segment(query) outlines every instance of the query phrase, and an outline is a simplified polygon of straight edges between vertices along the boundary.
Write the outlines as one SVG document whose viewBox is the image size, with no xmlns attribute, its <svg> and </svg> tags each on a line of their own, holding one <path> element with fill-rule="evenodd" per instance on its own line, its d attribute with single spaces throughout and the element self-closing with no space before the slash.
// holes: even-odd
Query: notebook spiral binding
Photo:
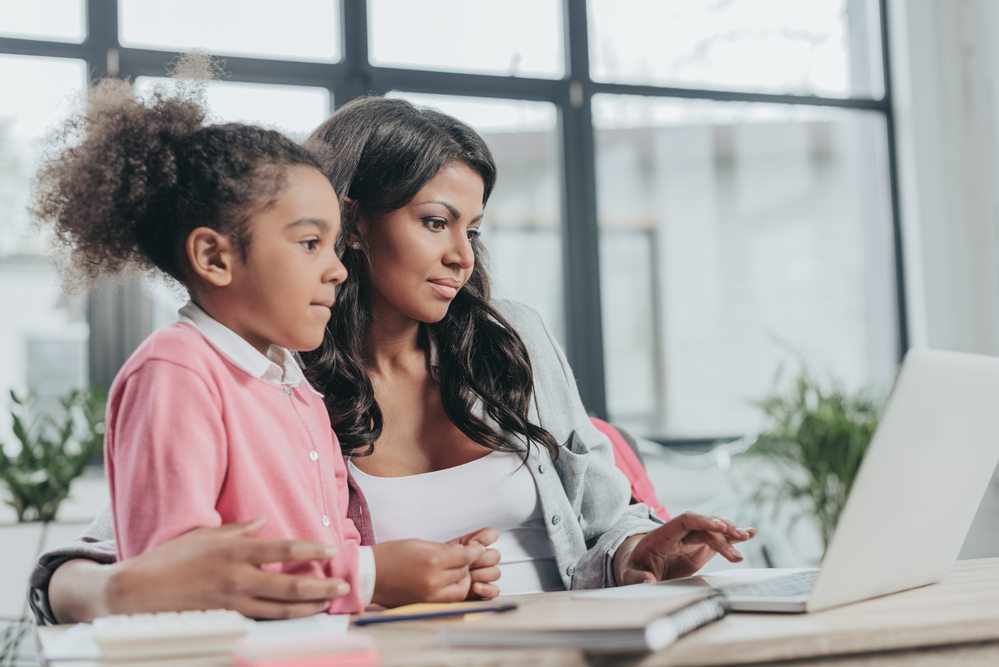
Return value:
<svg viewBox="0 0 999 667">
<path fill-rule="evenodd" d="M 671 615 L 678 639 L 696 629 L 723 617 L 729 612 L 729 606 L 727 598 L 719 592 L 714 594 L 707 598 L 694 602 Z"/>
</svg>

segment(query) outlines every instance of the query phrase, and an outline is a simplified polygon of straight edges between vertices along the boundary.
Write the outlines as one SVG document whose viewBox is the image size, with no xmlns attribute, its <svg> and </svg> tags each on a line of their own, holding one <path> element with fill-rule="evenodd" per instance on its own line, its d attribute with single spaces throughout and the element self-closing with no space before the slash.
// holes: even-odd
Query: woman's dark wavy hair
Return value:
<svg viewBox="0 0 999 667">
<path fill-rule="evenodd" d="M 339 289 L 322 347 L 304 355 L 307 376 L 322 388 L 333 426 L 344 452 L 353 456 L 371 455 L 383 428 L 383 419 L 364 362 L 364 340 L 372 321 L 366 286 L 368 268 L 363 251 L 347 248 L 344 239 L 357 229 L 358 219 L 377 219 L 408 204 L 442 168 L 457 163 L 466 165 L 483 178 L 485 204 L 496 182 L 496 165 L 486 143 L 474 130 L 450 116 L 396 99 L 365 97 L 348 102 L 316 130 L 306 142 L 342 200 L 347 196 L 353 201 L 344 211 L 339 251 L 350 277 Z M 490 305 L 490 285 L 483 263 L 484 250 L 477 238 L 471 242 L 476 261 L 470 278 L 453 300 L 445 317 L 433 327 L 439 353 L 442 401 L 445 412 L 458 429 L 475 442 L 494 451 L 519 451 L 472 411 L 474 403 L 481 401 L 486 415 L 503 431 L 518 434 L 530 444 L 540 444 L 556 459 L 559 446 L 552 434 L 527 419 L 533 391 L 533 373 L 526 346 L 511 325 Z"/>
<path fill-rule="evenodd" d="M 166 274 L 186 285 L 187 261 L 184 245 L 189 232 L 204 225 L 229 237 L 245 256 L 251 244 L 246 224 L 253 213 L 273 202 L 283 186 L 287 165 L 320 166 L 306 149 L 280 133 L 242 124 L 208 125 L 199 90 L 183 80 L 174 94 L 160 89 L 144 99 L 135 97 L 128 81 L 105 79 L 89 89 L 86 106 L 67 121 L 49 143 L 48 154 L 36 178 L 32 209 L 35 220 L 54 229 L 56 246 L 67 252 L 62 268 L 69 286 L 91 287 L 100 275 L 135 270 Z M 191 70 L 191 62 L 182 60 L 180 64 Z"/>
</svg>

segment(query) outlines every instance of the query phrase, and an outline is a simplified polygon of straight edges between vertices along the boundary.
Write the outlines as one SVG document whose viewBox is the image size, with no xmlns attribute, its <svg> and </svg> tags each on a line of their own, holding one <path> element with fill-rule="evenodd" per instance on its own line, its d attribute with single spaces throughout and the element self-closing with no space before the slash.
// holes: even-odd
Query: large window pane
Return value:
<svg viewBox="0 0 999 667">
<path fill-rule="evenodd" d="M 29 2 L 10 1 L 0 2 L 0 36 L 27 39 L 40 39 L 80 43 L 86 36 L 84 0 L 33 0 Z"/>
<path fill-rule="evenodd" d="M 602 95 L 592 102 L 596 133 L 603 320 L 609 413 L 612 420 L 647 436 L 677 438 L 740 434 L 759 426 L 760 411 L 750 403 L 770 390 L 780 368 L 795 372 L 801 359 L 820 377 L 838 377 L 848 388 L 881 383 L 891 377 L 898 354 L 883 118 L 875 113 L 827 108 L 655 99 Z"/>
<path fill-rule="evenodd" d="M 591 72 L 594 80 L 664 85 L 688 88 L 720 89 L 843 97 L 883 95 L 878 0 L 740 0 L 732 3 L 713 0 L 588 0 Z"/>
<path fill-rule="evenodd" d="M 418 105 L 432 107 L 466 122 L 482 135 L 491 149 L 498 166 L 498 181 L 485 210 L 482 238 L 488 252 L 488 266 L 494 296 L 519 301 L 537 310 L 558 340 L 564 345 L 564 327 L 560 222 L 555 132 L 557 115 L 554 106 L 548 103 L 422 95 L 394 92 L 389 96 L 404 98 Z"/>
<path fill-rule="evenodd" d="M 456 72 L 467 72 L 548 78 L 561 78 L 565 72 L 561 2 L 557 0 L 510 0 L 500 3 L 470 2 L 463 0 L 435 0 L 416 2 L 409 0 L 368 0 L 370 45 L 370 60 L 374 65 Z"/>
<path fill-rule="evenodd" d="M 217 81 L 207 84 L 207 102 L 212 120 L 216 122 L 238 122 L 259 125 L 281 131 L 299 140 L 309 135 L 330 113 L 330 94 L 326 88 Z M 139 77 L 136 81 L 136 92 L 141 95 L 150 93 L 154 86 L 174 87 L 174 80 L 165 78 Z"/>
<path fill-rule="evenodd" d="M 341 58 L 340 32 L 340 3 L 336 0 L 287 0 L 277 3 L 266 0 L 172 0 L 168 2 L 153 0 L 119 0 L 119 25 L 120 41 L 123 46 L 163 49 L 173 51 L 200 49 L 216 55 L 232 55 L 328 62 L 337 61 Z"/>
<path fill-rule="evenodd" d="M 56 397 L 85 383 L 87 375 L 86 350 L 88 332 L 82 301 L 69 301 L 64 297 L 58 277 L 44 255 L 46 239 L 31 228 L 27 212 L 28 194 L 47 131 L 68 114 L 71 106 L 81 93 L 86 81 L 86 64 L 79 60 L 0 55 L 0 137 L 0 298 L 5 314 L 0 319 L 0 397 L 0 442 L 13 443 L 10 433 L 9 390 L 36 390 L 42 409 L 56 407 Z"/>
</svg>

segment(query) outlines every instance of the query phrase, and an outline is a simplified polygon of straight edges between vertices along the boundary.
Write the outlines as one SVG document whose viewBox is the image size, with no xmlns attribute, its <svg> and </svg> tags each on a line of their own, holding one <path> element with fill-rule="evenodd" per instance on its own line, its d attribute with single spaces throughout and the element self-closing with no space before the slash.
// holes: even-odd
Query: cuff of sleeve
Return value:
<svg viewBox="0 0 999 667">
<path fill-rule="evenodd" d="M 361 546 L 359 549 L 357 581 L 361 603 L 365 607 L 371 603 L 375 588 L 376 566 L 372 547 L 368 546 Z"/>
</svg>

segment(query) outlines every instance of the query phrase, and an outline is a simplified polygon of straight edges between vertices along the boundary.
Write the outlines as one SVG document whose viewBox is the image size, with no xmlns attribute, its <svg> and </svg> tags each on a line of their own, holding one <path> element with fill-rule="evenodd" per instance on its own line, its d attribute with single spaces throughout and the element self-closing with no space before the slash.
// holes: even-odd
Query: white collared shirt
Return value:
<svg viewBox="0 0 999 667">
<path fill-rule="evenodd" d="M 193 301 L 188 301 L 178 312 L 179 320 L 194 327 L 216 348 L 238 366 L 253 376 L 275 385 L 297 386 L 304 383 L 307 389 L 322 399 L 322 394 L 315 390 L 308 381 L 292 353 L 286 349 L 273 344 L 269 347 L 266 355 L 262 354 L 247 341 L 211 316 Z M 358 582 L 361 588 L 360 597 L 365 606 L 371 603 L 375 585 L 375 562 L 372 547 L 362 545 L 359 549 Z"/>
</svg>

